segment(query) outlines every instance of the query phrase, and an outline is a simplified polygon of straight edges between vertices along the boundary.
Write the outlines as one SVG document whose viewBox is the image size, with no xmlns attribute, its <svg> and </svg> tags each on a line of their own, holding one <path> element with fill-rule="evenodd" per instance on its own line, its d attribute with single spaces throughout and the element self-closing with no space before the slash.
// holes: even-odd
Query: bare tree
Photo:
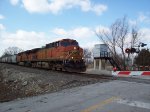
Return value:
<svg viewBox="0 0 150 112">
<path fill-rule="evenodd" d="M 129 26 L 127 20 L 128 19 L 124 16 L 123 18 L 119 19 L 118 19 L 110 26 L 109 31 L 101 30 L 100 30 L 97 32 L 96 33 L 97 37 L 102 41 L 103 41 L 103 43 L 107 44 L 109 48 L 112 51 L 114 58 L 115 56 L 117 60 L 118 59 L 120 58 L 117 58 L 118 56 L 118 49 L 120 49 L 119 51 L 120 51 L 122 56 L 121 57 L 120 61 L 123 66 L 124 71 L 126 68 L 126 62 L 125 64 L 127 56 L 125 52 L 126 47 L 127 43 L 126 43 L 130 32 L 129 31 Z M 136 28 L 132 28 L 132 31 L 130 39 L 131 39 L 131 42 L 128 41 L 128 43 L 131 43 L 131 46 L 134 46 L 137 42 L 139 34 L 138 36 L 138 30 Z"/>
<path fill-rule="evenodd" d="M 124 19 L 118 19 L 110 26 L 109 31 L 105 30 L 100 30 L 97 32 L 96 33 L 97 37 L 101 40 L 103 41 L 103 43 L 107 44 L 109 48 L 110 48 L 114 55 L 117 55 L 116 48 L 117 46 L 122 47 L 123 41 L 124 43 L 123 39 L 124 40 L 126 35 L 127 35 L 128 28 L 125 22 L 126 22 L 126 17 L 122 18 Z"/>
<path fill-rule="evenodd" d="M 89 61 L 90 58 L 91 60 L 92 55 L 91 51 L 87 48 L 84 48 L 83 51 L 84 58 L 87 64 Z"/>
<path fill-rule="evenodd" d="M 6 49 L 5 50 L 2 56 L 5 56 L 17 54 L 23 51 L 23 50 L 17 47 L 9 47 Z"/>
<path fill-rule="evenodd" d="M 132 28 L 131 35 L 131 48 L 135 46 L 136 46 L 137 43 L 138 45 L 140 35 L 141 35 L 138 30 L 137 26 L 133 26 Z"/>
<path fill-rule="evenodd" d="M 126 68 L 126 64 L 125 63 L 126 59 L 125 48 L 125 43 L 126 45 L 125 41 L 128 35 L 129 28 L 126 17 L 125 17 L 122 19 L 117 20 L 119 21 L 118 29 L 118 33 L 117 37 L 118 35 L 117 39 L 118 38 L 116 42 L 117 45 L 121 50 L 123 60 L 122 64 L 123 62 L 123 66 L 125 70 Z"/>
</svg>

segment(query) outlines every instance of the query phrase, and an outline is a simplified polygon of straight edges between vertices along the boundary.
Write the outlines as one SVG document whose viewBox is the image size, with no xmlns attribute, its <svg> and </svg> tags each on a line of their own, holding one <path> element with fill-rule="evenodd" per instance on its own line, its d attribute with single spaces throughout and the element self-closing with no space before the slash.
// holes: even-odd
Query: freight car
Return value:
<svg viewBox="0 0 150 112">
<path fill-rule="evenodd" d="M 30 50 L 25 51 L 17 54 L 16 57 L 16 63 L 20 65 L 28 66 L 33 67 L 43 67 L 47 66 L 47 68 L 57 70 L 61 70 L 73 72 L 84 72 L 86 69 L 85 63 L 83 59 L 83 49 L 79 46 L 77 41 L 72 39 L 64 39 L 51 43 L 47 44 L 43 47 L 41 48 L 37 48 Z M 7 59 L 6 62 L 8 62 Z M 1 60 L 3 60 L 2 58 Z M 15 57 L 14 58 L 15 60 Z"/>
<path fill-rule="evenodd" d="M 16 61 L 17 55 L 16 54 L 14 55 L 10 55 L 0 58 L 0 62 L 7 63 L 17 64 L 17 59 Z"/>
</svg>

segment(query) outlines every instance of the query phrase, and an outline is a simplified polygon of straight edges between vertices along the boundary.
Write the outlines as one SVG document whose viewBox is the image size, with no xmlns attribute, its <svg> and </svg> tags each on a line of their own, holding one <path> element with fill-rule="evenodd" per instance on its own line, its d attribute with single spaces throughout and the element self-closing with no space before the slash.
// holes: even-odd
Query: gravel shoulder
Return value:
<svg viewBox="0 0 150 112">
<path fill-rule="evenodd" d="M 92 78 L 77 75 L 69 73 L 59 72 L 55 71 L 47 70 L 40 69 L 30 68 L 19 66 L 8 64 L 0 63 L 0 102 L 4 102 L 12 100 L 19 98 L 21 98 L 38 95 L 39 94 L 49 93 L 56 92 L 61 90 L 79 86 L 82 86 L 99 82 L 103 82 L 110 81 L 109 79 L 102 79 Z"/>
</svg>

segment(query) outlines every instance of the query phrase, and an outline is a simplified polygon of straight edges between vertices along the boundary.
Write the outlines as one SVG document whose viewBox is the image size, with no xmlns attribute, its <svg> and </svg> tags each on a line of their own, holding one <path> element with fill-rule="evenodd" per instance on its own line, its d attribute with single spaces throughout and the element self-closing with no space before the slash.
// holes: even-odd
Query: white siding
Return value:
<svg viewBox="0 0 150 112">
<path fill-rule="evenodd" d="M 109 52 L 108 46 L 105 44 L 97 44 L 94 46 L 93 53 L 94 57 L 100 57 L 100 51 L 101 53 L 108 52 Z M 104 54 L 103 55 L 104 57 Z"/>
</svg>

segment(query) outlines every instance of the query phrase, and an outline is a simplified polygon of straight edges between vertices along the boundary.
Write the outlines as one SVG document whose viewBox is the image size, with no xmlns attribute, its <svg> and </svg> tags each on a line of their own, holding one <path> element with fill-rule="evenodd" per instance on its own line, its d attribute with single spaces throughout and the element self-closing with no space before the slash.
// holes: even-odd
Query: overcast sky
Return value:
<svg viewBox="0 0 150 112">
<path fill-rule="evenodd" d="M 129 24 L 132 25 L 137 24 L 141 32 L 145 33 L 141 38 L 143 42 L 150 43 L 150 0 L 0 0 L 0 56 L 4 50 L 8 47 L 16 46 L 25 50 L 43 46 L 48 43 L 63 38 L 67 38 L 76 39 L 79 43 L 81 47 L 93 47 L 95 44 L 100 42 L 94 33 L 97 28 L 102 28 L 106 29 L 118 18 L 122 18 L 125 14 L 128 18 Z"/>
</svg>

